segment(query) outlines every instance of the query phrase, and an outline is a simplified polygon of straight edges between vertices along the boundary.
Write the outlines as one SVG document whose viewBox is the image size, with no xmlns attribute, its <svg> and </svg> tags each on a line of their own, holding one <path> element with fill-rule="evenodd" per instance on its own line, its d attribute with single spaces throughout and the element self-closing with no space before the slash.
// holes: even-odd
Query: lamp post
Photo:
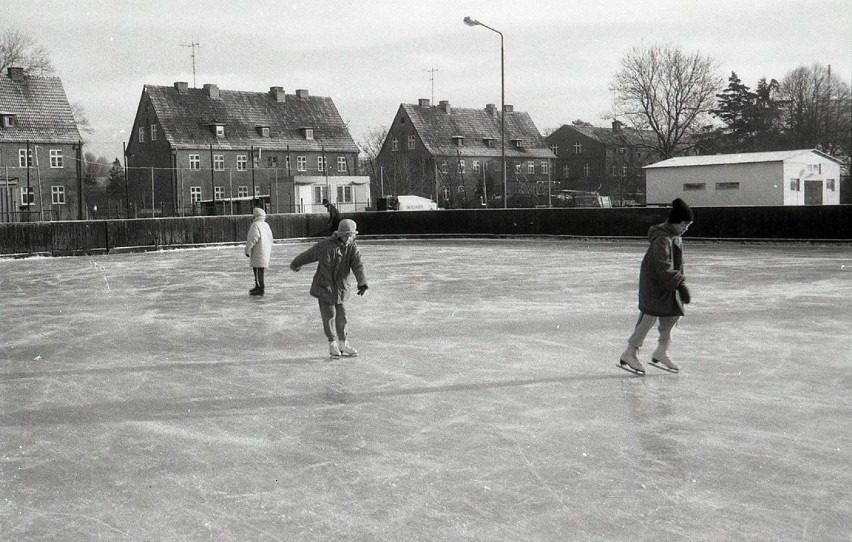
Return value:
<svg viewBox="0 0 852 542">
<path fill-rule="evenodd" d="M 508 208 L 507 201 L 507 179 L 505 149 L 505 84 L 504 53 L 504 38 L 502 32 L 486 25 L 477 20 L 470 17 L 465 17 L 463 21 L 467 26 L 481 26 L 500 35 L 501 73 L 501 158 L 504 208 Z"/>
</svg>

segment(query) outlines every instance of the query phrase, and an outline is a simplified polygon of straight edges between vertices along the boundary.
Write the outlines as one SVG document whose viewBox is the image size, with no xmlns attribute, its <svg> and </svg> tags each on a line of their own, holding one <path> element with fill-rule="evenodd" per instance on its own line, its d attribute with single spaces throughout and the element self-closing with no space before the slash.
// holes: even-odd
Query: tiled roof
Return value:
<svg viewBox="0 0 852 542">
<path fill-rule="evenodd" d="M 10 127 L 0 127 L 0 142 L 22 142 L 27 141 L 53 143 L 77 143 L 81 137 L 73 117 L 72 111 L 60 79 L 56 77 L 26 76 L 20 81 L 11 79 L 6 73 L 0 75 L 0 113 L 15 115 L 15 125 Z"/>
<path fill-rule="evenodd" d="M 213 145 L 218 148 L 247 149 L 252 146 L 268 150 L 289 148 L 294 151 L 320 151 L 355 152 L 359 151 L 331 98 L 318 96 L 300 96 L 287 93 L 283 102 L 277 102 L 270 92 L 258 92 L 219 90 L 219 99 L 212 99 L 205 89 L 189 88 L 182 92 L 173 86 L 161 86 L 145 85 L 144 92 L 150 99 L 167 141 L 177 148 L 195 148 Z M 210 124 L 224 124 L 226 136 L 216 138 Z M 314 140 L 306 140 L 300 128 L 312 128 Z M 259 125 L 269 127 L 269 137 L 263 137 L 258 130 Z"/>
<path fill-rule="evenodd" d="M 501 157 L 501 123 L 499 110 L 493 115 L 484 109 L 461 108 L 451 107 L 449 114 L 440 106 L 426 105 L 402 104 L 401 107 L 408 115 L 428 151 L 434 156 L 464 156 Z M 505 138 L 506 156 L 513 158 L 555 158 L 529 115 L 524 112 L 515 111 L 505 114 Z M 524 149 L 515 148 L 512 143 L 514 139 L 522 139 Z M 462 136 L 464 140 L 461 146 L 455 145 L 454 136 Z M 494 146 L 490 147 L 485 144 L 485 139 L 493 139 Z"/>
<path fill-rule="evenodd" d="M 616 145 L 637 145 L 657 140 L 654 132 L 649 130 L 642 131 L 631 128 L 623 127 L 617 131 L 612 130 L 612 128 L 571 125 L 564 125 L 563 129 L 570 129 L 582 134 L 603 144 Z"/>
<path fill-rule="evenodd" d="M 814 153 L 839 163 L 837 159 L 814 149 L 801 149 L 797 150 L 728 154 L 676 157 L 665 160 L 645 167 L 645 169 L 673 167 L 680 167 L 714 165 L 771 162 L 785 161 L 806 154 Z"/>
</svg>

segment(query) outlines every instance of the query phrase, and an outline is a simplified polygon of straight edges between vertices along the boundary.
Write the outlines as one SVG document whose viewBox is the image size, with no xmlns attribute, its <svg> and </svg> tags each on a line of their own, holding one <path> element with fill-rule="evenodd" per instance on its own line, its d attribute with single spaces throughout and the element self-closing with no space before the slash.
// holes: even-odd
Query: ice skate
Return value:
<svg viewBox="0 0 852 542">
<path fill-rule="evenodd" d="M 668 343 L 659 343 L 652 355 L 651 366 L 674 373 L 679 372 L 679 368 L 669 357 L 667 354 Z"/>
<path fill-rule="evenodd" d="M 347 339 L 340 347 L 340 351 L 342 355 L 352 357 L 356 357 L 358 354 L 357 350 L 351 346 Z"/>
<path fill-rule="evenodd" d="M 259 286 L 257 286 L 249 291 L 249 295 L 254 296 L 263 296 L 264 294 L 264 288 Z"/>
<path fill-rule="evenodd" d="M 329 342 L 329 354 L 332 359 L 339 359 L 341 355 L 341 351 L 336 340 Z"/>
<path fill-rule="evenodd" d="M 645 373 L 644 367 L 638 359 L 637 354 L 638 348 L 632 347 L 629 346 L 621 355 L 618 366 L 626 371 L 639 375 L 644 375 Z"/>
</svg>

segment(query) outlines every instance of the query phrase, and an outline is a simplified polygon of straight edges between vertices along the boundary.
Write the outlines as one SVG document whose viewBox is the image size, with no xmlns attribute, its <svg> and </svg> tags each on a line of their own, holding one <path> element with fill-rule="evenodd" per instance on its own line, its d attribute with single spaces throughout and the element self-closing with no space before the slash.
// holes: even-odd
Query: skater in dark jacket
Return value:
<svg viewBox="0 0 852 542">
<path fill-rule="evenodd" d="M 640 374 L 644 374 L 644 368 L 637 356 L 638 349 L 642 346 L 647 334 L 658 320 L 659 337 L 657 346 L 652 355 L 651 363 L 675 373 L 680 369 L 668 356 L 668 350 L 671 340 L 671 332 L 684 312 L 683 305 L 690 303 L 690 294 L 685 282 L 681 235 L 685 233 L 693 220 L 693 212 L 685 202 L 679 198 L 673 201 L 670 214 L 666 222 L 651 227 L 648 233 L 650 244 L 641 265 L 639 287 L 639 305 L 640 315 L 634 331 L 628 340 L 628 345 L 620 358 L 620 364 Z"/>
<path fill-rule="evenodd" d="M 340 212 L 339 211 L 334 204 L 330 203 L 327 199 L 323 199 L 322 205 L 325 206 L 329 214 L 329 220 L 327 224 L 327 230 L 330 235 L 335 233 L 338 227 L 341 220 Z"/>
<path fill-rule="evenodd" d="M 347 340 L 347 318 L 344 303 L 349 294 L 350 285 L 349 280 L 350 271 L 355 274 L 358 295 L 363 295 L 368 288 L 358 247 L 354 240 L 357 234 L 355 221 L 344 218 L 333 235 L 316 243 L 313 247 L 295 257 L 290 266 L 293 271 L 298 271 L 306 264 L 317 262 L 317 267 L 310 290 L 310 295 L 318 299 L 324 331 L 329 343 L 329 354 L 336 359 L 342 354 L 354 357 L 358 353 Z"/>
</svg>

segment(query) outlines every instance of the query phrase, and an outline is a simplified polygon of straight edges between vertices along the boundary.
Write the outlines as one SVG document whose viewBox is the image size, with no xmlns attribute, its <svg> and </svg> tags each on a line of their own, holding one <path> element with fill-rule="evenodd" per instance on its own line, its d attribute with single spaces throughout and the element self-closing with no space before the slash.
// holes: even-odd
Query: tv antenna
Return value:
<svg viewBox="0 0 852 542">
<path fill-rule="evenodd" d="M 434 104 L 435 102 L 434 95 L 434 91 L 435 73 L 439 70 L 436 68 L 432 68 L 427 70 L 422 70 L 425 72 L 429 72 L 430 74 L 431 86 L 431 103 Z"/>
<path fill-rule="evenodd" d="M 200 44 L 192 40 L 190 44 L 181 44 L 182 46 L 191 48 L 192 69 L 193 75 L 193 88 L 197 88 L 196 83 L 196 55 L 195 53 L 196 47 L 200 47 Z"/>
</svg>

